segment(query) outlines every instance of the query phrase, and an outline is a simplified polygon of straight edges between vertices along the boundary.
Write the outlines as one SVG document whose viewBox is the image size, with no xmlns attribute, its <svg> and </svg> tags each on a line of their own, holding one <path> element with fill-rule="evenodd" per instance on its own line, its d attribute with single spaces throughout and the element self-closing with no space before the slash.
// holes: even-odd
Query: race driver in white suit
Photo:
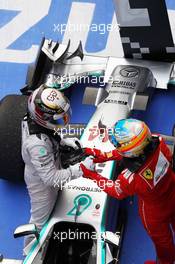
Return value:
<svg viewBox="0 0 175 264">
<path fill-rule="evenodd" d="M 40 230 L 48 219 L 53 210 L 57 197 L 58 190 L 62 188 L 66 182 L 79 177 L 83 175 L 81 168 L 79 163 L 69 167 L 66 169 L 62 169 L 59 158 L 59 146 L 67 145 L 77 149 L 78 138 L 64 138 L 56 133 L 60 124 L 68 125 L 69 123 L 71 111 L 69 100 L 60 92 L 54 88 L 50 88 L 44 85 L 42 85 L 32 93 L 28 101 L 28 114 L 24 119 L 22 123 L 22 156 L 25 163 L 25 171 L 24 176 L 30 198 L 31 208 L 31 214 L 30 223 L 35 223 L 39 230 Z M 94 166 L 91 158 L 87 157 L 82 163 L 87 167 L 92 170 Z M 30 242 L 32 237 L 28 236 L 25 240 L 25 247 Z"/>
</svg>

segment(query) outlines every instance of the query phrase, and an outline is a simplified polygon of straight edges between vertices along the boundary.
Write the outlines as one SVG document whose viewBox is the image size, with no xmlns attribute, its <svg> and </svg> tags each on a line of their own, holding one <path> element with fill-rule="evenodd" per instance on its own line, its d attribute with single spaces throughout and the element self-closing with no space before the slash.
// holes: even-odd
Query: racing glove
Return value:
<svg viewBox="0 0 175 264">
<path fill-rule="evenodd" d="M 83 172 L 80 166 L 80 163 L 77 163 L 77 164 L 69 166 L 69 168 L 71 172 L 71 180 L 76 179 L 83 176 Z"/>
<path fill-rule="evenodd" d="M 60 145 L 63 146 L 67 146 L 71 147 L 75 149 L 81 148 L 82 146 L 82 145 L 81 141 L 77 138 L 76 137 L 74 138 L 62 138 L 60 142 Z"/>
<path fill-rule="evenodd" d="M 95 157 L 98 157 L 102 155 L 102 152 L 100 150 L 93 148 L 85 148 L 85 152 L 87 155 L 91 155 Z"/>
<path fill-rule="evenodd" d="M 96 170 L 95 169 L 94 158 L 91 156 L 87 157 L 84 161 L 81 162 L 80 166 L 80 168 L 82 163 L 87 169 L 88 169 L 92 171 Z"/>
<path fill-rule="evenodd" d="M 71 179 L 76 179 L 82 176 L 83 176 L 83 172 L 81 168 L 81 164 L 82 164 L 88 169 L 92 171 L 94 171 L 95 167 L 95 164 L 93 162 L 93 157 L 87 157 L 85 160 L 80 163 L 74 164 L 76 165 L 69 166 L 69 168 L 71 172 Z"/>
<path fill-rule="evenodd" d="M 93 180 L 94 180 L 94 174 L 97 175 L 96 171 L 89 170 L 85 165 L 81 163 L 80 165 L 81 169 L 83 172 L 83 177 L 86 178 Z"/>
</svg>

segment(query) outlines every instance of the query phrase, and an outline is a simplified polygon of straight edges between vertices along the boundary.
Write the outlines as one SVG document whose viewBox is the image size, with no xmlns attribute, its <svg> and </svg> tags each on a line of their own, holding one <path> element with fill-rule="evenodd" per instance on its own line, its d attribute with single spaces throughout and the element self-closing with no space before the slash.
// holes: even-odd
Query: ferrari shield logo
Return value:
<svg viewBox="0 0 175 264">
<path fill-rule="evenodd" d="M 149 180 L 153 179 L 153 175 L 152 171 L 148 168 L 149 169 L 146 169 L 143 173 L 144 178 L 148 179 Z"/>
</svg>

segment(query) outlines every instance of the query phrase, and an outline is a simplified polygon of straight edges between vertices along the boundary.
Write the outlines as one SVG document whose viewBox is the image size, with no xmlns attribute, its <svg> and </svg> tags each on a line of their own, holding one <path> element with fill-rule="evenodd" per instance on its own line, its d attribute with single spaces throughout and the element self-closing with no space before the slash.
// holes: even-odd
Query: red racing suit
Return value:
<svg viewBox="0 0 175 264">
<path fill-rule="evenodd" d="M 105 178 L 93 171 L 87 170 L 82 164 L 81 166 L 84 173 L 84 177 L 94 180 L 101 188 L 100 183 L 103 179 L 103 190 L 108 194 L 118 199 L 122 199 L 135 194 L 138 196 L 139 212 L 143 225 L 154 243 L 159 263 L 164 264 L 173 264 L 175 259 L 175 245 L 174 247 L 172 228 L 175 233 L 175 173 L 174 173 L 171 165 L 172 155 L 169 149 L 162 138 L 159 136 L 159 143 L 155 150 L 151 153 L 142 166 L 134 173 L 126 169 L 121 172 L 115 181 L 111 185 L 111 180 Z M 87 147 L 86 152 L 91 155 L 95 155 L 95 163 L 111 160 L 121 160 L 122 158 L 118 153 L 116 149 L 108 153 L 104 153 L 96 149 L 88 149 Z"/>
</svg>

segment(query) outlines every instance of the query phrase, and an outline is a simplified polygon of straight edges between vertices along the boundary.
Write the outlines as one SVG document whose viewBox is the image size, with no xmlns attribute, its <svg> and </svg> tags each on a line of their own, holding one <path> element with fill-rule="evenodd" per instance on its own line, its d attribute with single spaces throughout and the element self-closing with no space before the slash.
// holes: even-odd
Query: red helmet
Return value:
<svg viewBox="0 0 175 264">
<path fill-rule="evenodd" d="M 151 139 L 151 133 L 147 125 L 142 121 L 134 119 L 130 118 L 132 119 L 127 119 L 119 120 L 116 124 L 114 128 L 114 130 L 110 138 L 111 143 L 115 146 L 120 154 L 125 157 L 136 157 L 143 153 L 144 148 L 148 145 Z"/>
</svg>

